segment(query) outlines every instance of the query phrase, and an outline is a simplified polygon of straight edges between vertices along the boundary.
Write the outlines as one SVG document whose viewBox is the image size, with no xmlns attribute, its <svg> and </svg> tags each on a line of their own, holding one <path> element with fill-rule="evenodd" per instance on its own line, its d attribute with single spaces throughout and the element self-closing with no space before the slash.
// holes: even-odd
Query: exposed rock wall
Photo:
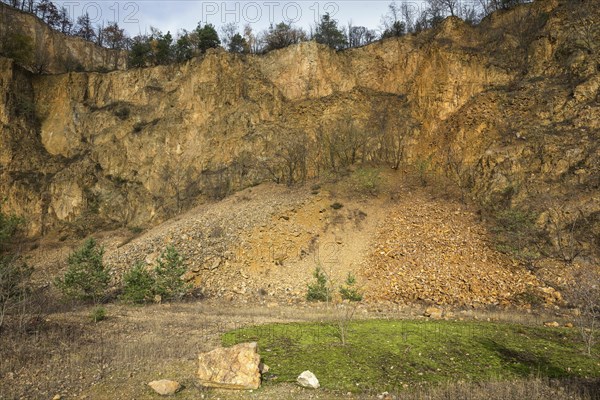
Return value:
<svg viewBox="0 0 600 400">
<path fill-rule="evenodd" d="M 107 49 L 77 37 L 65 35 L 50 28 L 36 16 L 16 9 L 0 2 L 0 39 L 5 40 L 9 32 L 17 32 L 32 39 L 34 51 L 32 63 L 43 65 L 43 72 L 52 74 L 65 72 L 69 70 L 82 70 L 86 71 L 124 69 L 126 68 L 127 56 L 126 52 Z"/>
<path fill-rule="evenodd" d="M 271 177 L 262 167 L 281 154 L 280 141 L 292 141 L 300 133 L 308 135 L 308 175 L 318 173 L 319 143 L 324 133 L 335 134 L 350 121 L 374 140 L 381 131 L 401 131 L 402 159 L 406 164 L 426 160 L 431 169 L 454 179 L 464 191 L 486 204 L 535 207 L 543 213 L 539 223 L 551 230 L 555 224 L 548 211 L 560 207 L 566 214 L 557 225 L 565 226 L 583 214 L 588 230 L 580 236 L 589 250 L 597 251 L 600 226 L 598 125 L 599 121 L 597 50 L 582 48 L 577 10 L 571 3 L 539 2 L 491 16 L 476 28 L 451 17 L 435 30 L 418 35 L 383 41 L 361 48 L 337 52 L 311 42 L 276 51 L 263 56 L 229 54 L 218 50 L 184 64 L 104 73 L 72 73 L 50 76 L 33 76 L 2 59 L 0 87 L 0 117 L 3 124 L 0 186 L 8 198 L 8 208 L 31 217 L 31 233 L 39 234 L 50 228 L 89 220 L 118 222 L 127 225 L 152 224 L 192 204 L 195 198 L 236 189 Z M 586 15 L 597 18 L 598 11 L 592 7 Z M 29 108 L 26 114 L 18 108 L 24 101 Z M 405 129 L 408 120 L 413 121 L 414 129 Z"/>
</svg>

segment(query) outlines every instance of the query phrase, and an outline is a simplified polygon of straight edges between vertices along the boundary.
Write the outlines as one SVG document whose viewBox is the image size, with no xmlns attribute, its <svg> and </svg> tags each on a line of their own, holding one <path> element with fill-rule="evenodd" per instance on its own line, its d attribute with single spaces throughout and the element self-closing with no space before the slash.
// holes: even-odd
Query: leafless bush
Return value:
<svg viewBox="0 0 600 400">
<path fill-rule="evenodd" d="M 175 160 L 171 160 L 163 166 L 160 172 L 160 179 L 164 182 L 167 193 L 166 194 L 175 200 L 175 209 L 176 213 L 180 213 L 183 209 L 187 202 L 199 193 L 198 179 L 194 179 L 196 171 L 194 167 L 195 161 L 194 157 L 183 155 L 176 155 Z"/>
<path fill-rule="evenodd" d="M 600 46 L 600 27 L 595 19 L 597 12 L 593 9 L 598 6 L 592 1 L 574 1 L 569 3 L 572 22 L 569 28 L 569 35 L 572 42 L 575 46 L 582 49 L 590 54 L 596 54 Z"/>
<path fill-rule="evenodd" d="M 306 144 L 308 140 L 307 136 L 303 131 L 297 130 L 291 130 L 279 136 L 275 139 L 267 140 L 270 154 L 264 161 L 263 166 L 267 174 L 274 181 L 278 183 L 285 183 L 290 186 L 297 182 L 304 182 L 308 174 L 307 162 L 308 156 L 308 148 Z"/>
<path fill-rule="evenodd" d="M 225 167 L 221 167 L 211 171 L 204 171 L 202 174 L 202 191 L 209 199 L 216 200 L 221 200 L 228 196 L 232 190 L 232 185 L 230 171 Z"/>
<path fill-rule="evenodd" d="M 581 250 L 580 244 L 576 237 L 579 226 L 585 224 L 585 218 L 581 210 L 570 212 L 563 207 L 549 209 L 549 220 L 553 233 L 553 243 L 557 252 L 563 261 L 570 263 L 580 254 Z"/>
<path fill-rule="evenodd" d="M 258 161 L 254 155 L 250 151 L 244 150 L 237 155 L 230 168 L 231 170 L 231 177 L 233 185 L 239 188 L 243 188 L 257 183 L 260 179 L 258 168 Z"/>
<path fill-rule="evenodd" d="M 600 272 L 589 269 L 582 269 L 579 273 L 575 275 L 575 283 L 566 291 L 567 297 L 571 304 L 577 307 L 576 313 L 578 326 L 585 346 L 585 352 L 592 357 L 594 346 L 597 341 L 597 330 L 600 323 Z"/>
<path fill-rule="evenodd" d="M 465 203 L 467 195 L 473 186 L 473 166 L 465 162 L 463 157 L 455 150 L 450 148 L 448 151 L 446 162 L 446 172 L 449 178 L 455 182 L 460 190 L 461 203 Z"/>
<path fill-rule="evenodd" d="M 326 171 L 330 171 L 336 174 L 346 173 L 349 166 L 359 162 L 364 163 L 369 157 L 372 136 L 358 122 L 354 121 L 352 116 L 348 115 L 336 121 L 330 126 L 326 127 L 322 127 L 317 131 L 316 138 L 316 151 L 320 170 Z"/>
<path fill-rule="evenodd" d="M 373 138 L 368 149 L 369 153 L 368 160 L 375 163 L 386 163 L 393 169 L 398 169 L 404 158 L 404 152 L 406 139 L 415 133 L 420 127 L 419 123 L 411 117 L 407 108 L 404 107 L 397 110 L 386 109 L 374 109 L 372 113 L 372 118 L 375 122 L 371 134 Z"/>
<path fill-rule="evenodd" d="M 18 314 L 20 321 L 25 316 L 29 302 L 30 292 L 28 285 L 32 269 L 18 260 L 14 257 L 6 256 L 0 256 L 0 330 L 3 328 L 6 315 L 13 313 Z"/>
</svg>

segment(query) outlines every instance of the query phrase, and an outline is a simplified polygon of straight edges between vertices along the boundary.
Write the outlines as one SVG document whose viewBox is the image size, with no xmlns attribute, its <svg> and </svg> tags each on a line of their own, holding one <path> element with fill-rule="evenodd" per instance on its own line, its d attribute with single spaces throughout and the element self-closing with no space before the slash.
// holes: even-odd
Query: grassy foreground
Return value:
<svg viewBox="0 0 600 400">
<path fill-rule="evenodd" d="M 221 340 L 226 346 L 249 341 L 257 341 L 262 359 L 270 368 L 267 385 L 279 382 L 293 382 L 303 370 L 310 370 L 318 377 L 323 388 L 346 392 L 397 392 L 407 388 L 428 384 L 462 381 L 477 382 L 535 377 L 540 378 L 573 378 L 594 379 L 600 377 L 600 358 L 585 356 L 578 333 L 575 329 L 536 327 L 499 323 L 436 321 L 403 321 L 372 320 L 352 322 L 348 327 L 346 345 L 341 344 L 338 325 L 332 324 L 314 323 L 272 324 L 239 329 L 226 333 Z"/>
</svg>

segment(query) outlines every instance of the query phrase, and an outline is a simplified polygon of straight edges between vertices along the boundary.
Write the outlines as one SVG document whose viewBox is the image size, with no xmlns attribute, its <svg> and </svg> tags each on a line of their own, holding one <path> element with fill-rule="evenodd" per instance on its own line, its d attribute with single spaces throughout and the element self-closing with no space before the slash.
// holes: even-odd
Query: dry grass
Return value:
<svg viewBox="0 0 600 400">
<path fill-rule="evenodd" d="M 26 331 L 5 331 L 0 334 L 0 399 L 44 399 L 60 393 L 66 398 L 113 399 L 145 399 L 157 398 L 145 384 L 151 380 L 165 378 L 179 380 L 186 388 L 176 397 L 181 399 L 212 398 L 245 398 L 249 397 L 269 399 L 292 398 L 338 398 L 340 394 L 323 391 L 311 392 L 286 384 L 265 387 L 253 393 L 243 392 L 237 393 L 208 391 L 198 386 L 194 378 L 197 366 L 197 354 L 220 345 L 221 335 L 227 331 L 245 326 L 276 322 L 307 321 L 327 321 L 335 318 L 335 311 L 325 306 L 313 305 L 290 307 L 267 307 L 259 305 L 228 304 L 207 301 L 200 303 L 182 303 L 131 307 L 120 305 L 107 305 L 107 319 L 98 323 L 90 322 L 89 315 L 92 307 L 78 307 L 67 312 L 63 308 L 45 316 L 43 321 Z M 485 398 L 484 394 L 495 393 L 494 398 L 505 399 L 539 399 L 551 397 L 558 399 L 592 399 L 590 382 L 554 382 L 538 380 L 511 382 L 490 382 L 482 385 L 463 383 L 403 391 L 402 398 L 418 399 Z M 392 318 L 413 317 L 422 311 L 418 309 L 381 305 L 358 309 L 356 318 Z M 517 320 L 538 324 L 538 318 L 516 313 L 481 313 L 464 313 L 465 318 Z M 365 393 L 378 394 L 375 386 Z M 347 396 L 343 398 L 361 398 L 361 395 Z M 570 393 L 584 393 L 571 397 Z"/>
<path fill-rule="evenodd" d="M 27 330 L 5 330 L 0 335 L 0 399 L 32 398 L 50 398 L 58 393 L 65 395 L 86 395 L 94 399 L 113 398 L 151 398 L 151 393 L 145 385 L 149 381 L 166 377 L 178 380 L 187 387 L 193 387 L 198 352 L 210 350 L 220 344 L 220 334 L 242 326 L 271 322 L 297 320 L 291 316 L 292 311 L 250 306 L 240 310 L 239 306 L 209 305 L 202 303 L 181 303 L 135 307 L 107 305 L 107 319 L 94 324 L 89 317 L 92 307 L 78 307 L 69 312 L 62 311 L 46 316 L 44 320 Z M 320 312 L 298 312 L 298 319 L 319 318 Z"/>
<path fill-rule="evenodd" d="M 547 399 L 562 400 L 589 400 L 599 398 L 600 382 L 570 380 L 562 381 L 532 378 L 523 380 L 476 383 L 457 382 L 437 387 L 420 389 L 409 393 L 403 394 L 401 398 L 408 400 L 431 400 L 454 399 L 487 400 L 491 399 L 502 400 L 543 400 Z"/>
</svg>

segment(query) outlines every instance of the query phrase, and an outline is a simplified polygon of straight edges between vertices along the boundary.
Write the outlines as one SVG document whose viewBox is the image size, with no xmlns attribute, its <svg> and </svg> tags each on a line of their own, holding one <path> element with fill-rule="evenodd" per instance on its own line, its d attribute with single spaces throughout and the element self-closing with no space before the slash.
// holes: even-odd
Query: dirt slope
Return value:
<svg viewBox="0 0 600 400">
<path fill-rule="evenodd" d="M 283 185 L 263 184 L 240 192 L 222 201 L 199 206 L 136 237 L 126 230 L 97 234 L 106 249 L 105 262 L 112 267 L 116 284 L 124 271 L 141 261 L 150 269 L 167 245 L 173 245 L 184 255 L 188 271 L 183 277 L 196 287 L 198 295 L 218 299 L 264 304 L 304 302 L 307 284 L 313 282 L 312 273 L 318 265 L 328 274 L 336 291 L 349 272 L 355 274 L 368 302 L 390 301 L 400 303 L 417 302 L 466 306 L 523 304 L 532 294 L 550 304 L 561 299 L 560 295 L 547 287 L 522 265 L 496 250 L 484 225 L 473 210 L 461 203 L 409 182 L 403 172 L 387 173 L 379 196 L 361 196 L 350 189 L 351 178 L 317 189 L 309 185 L 290 188 Z M 52 283 L 53 276 L 64 271 L 66 255 L 80 243 L 73 242 L 54 247 L 44 244 L 29 254 L 29 262 L 38 266 L 37 280 Z M 342 207 L 335 210 L 334 203 Z"/>
</svg>

